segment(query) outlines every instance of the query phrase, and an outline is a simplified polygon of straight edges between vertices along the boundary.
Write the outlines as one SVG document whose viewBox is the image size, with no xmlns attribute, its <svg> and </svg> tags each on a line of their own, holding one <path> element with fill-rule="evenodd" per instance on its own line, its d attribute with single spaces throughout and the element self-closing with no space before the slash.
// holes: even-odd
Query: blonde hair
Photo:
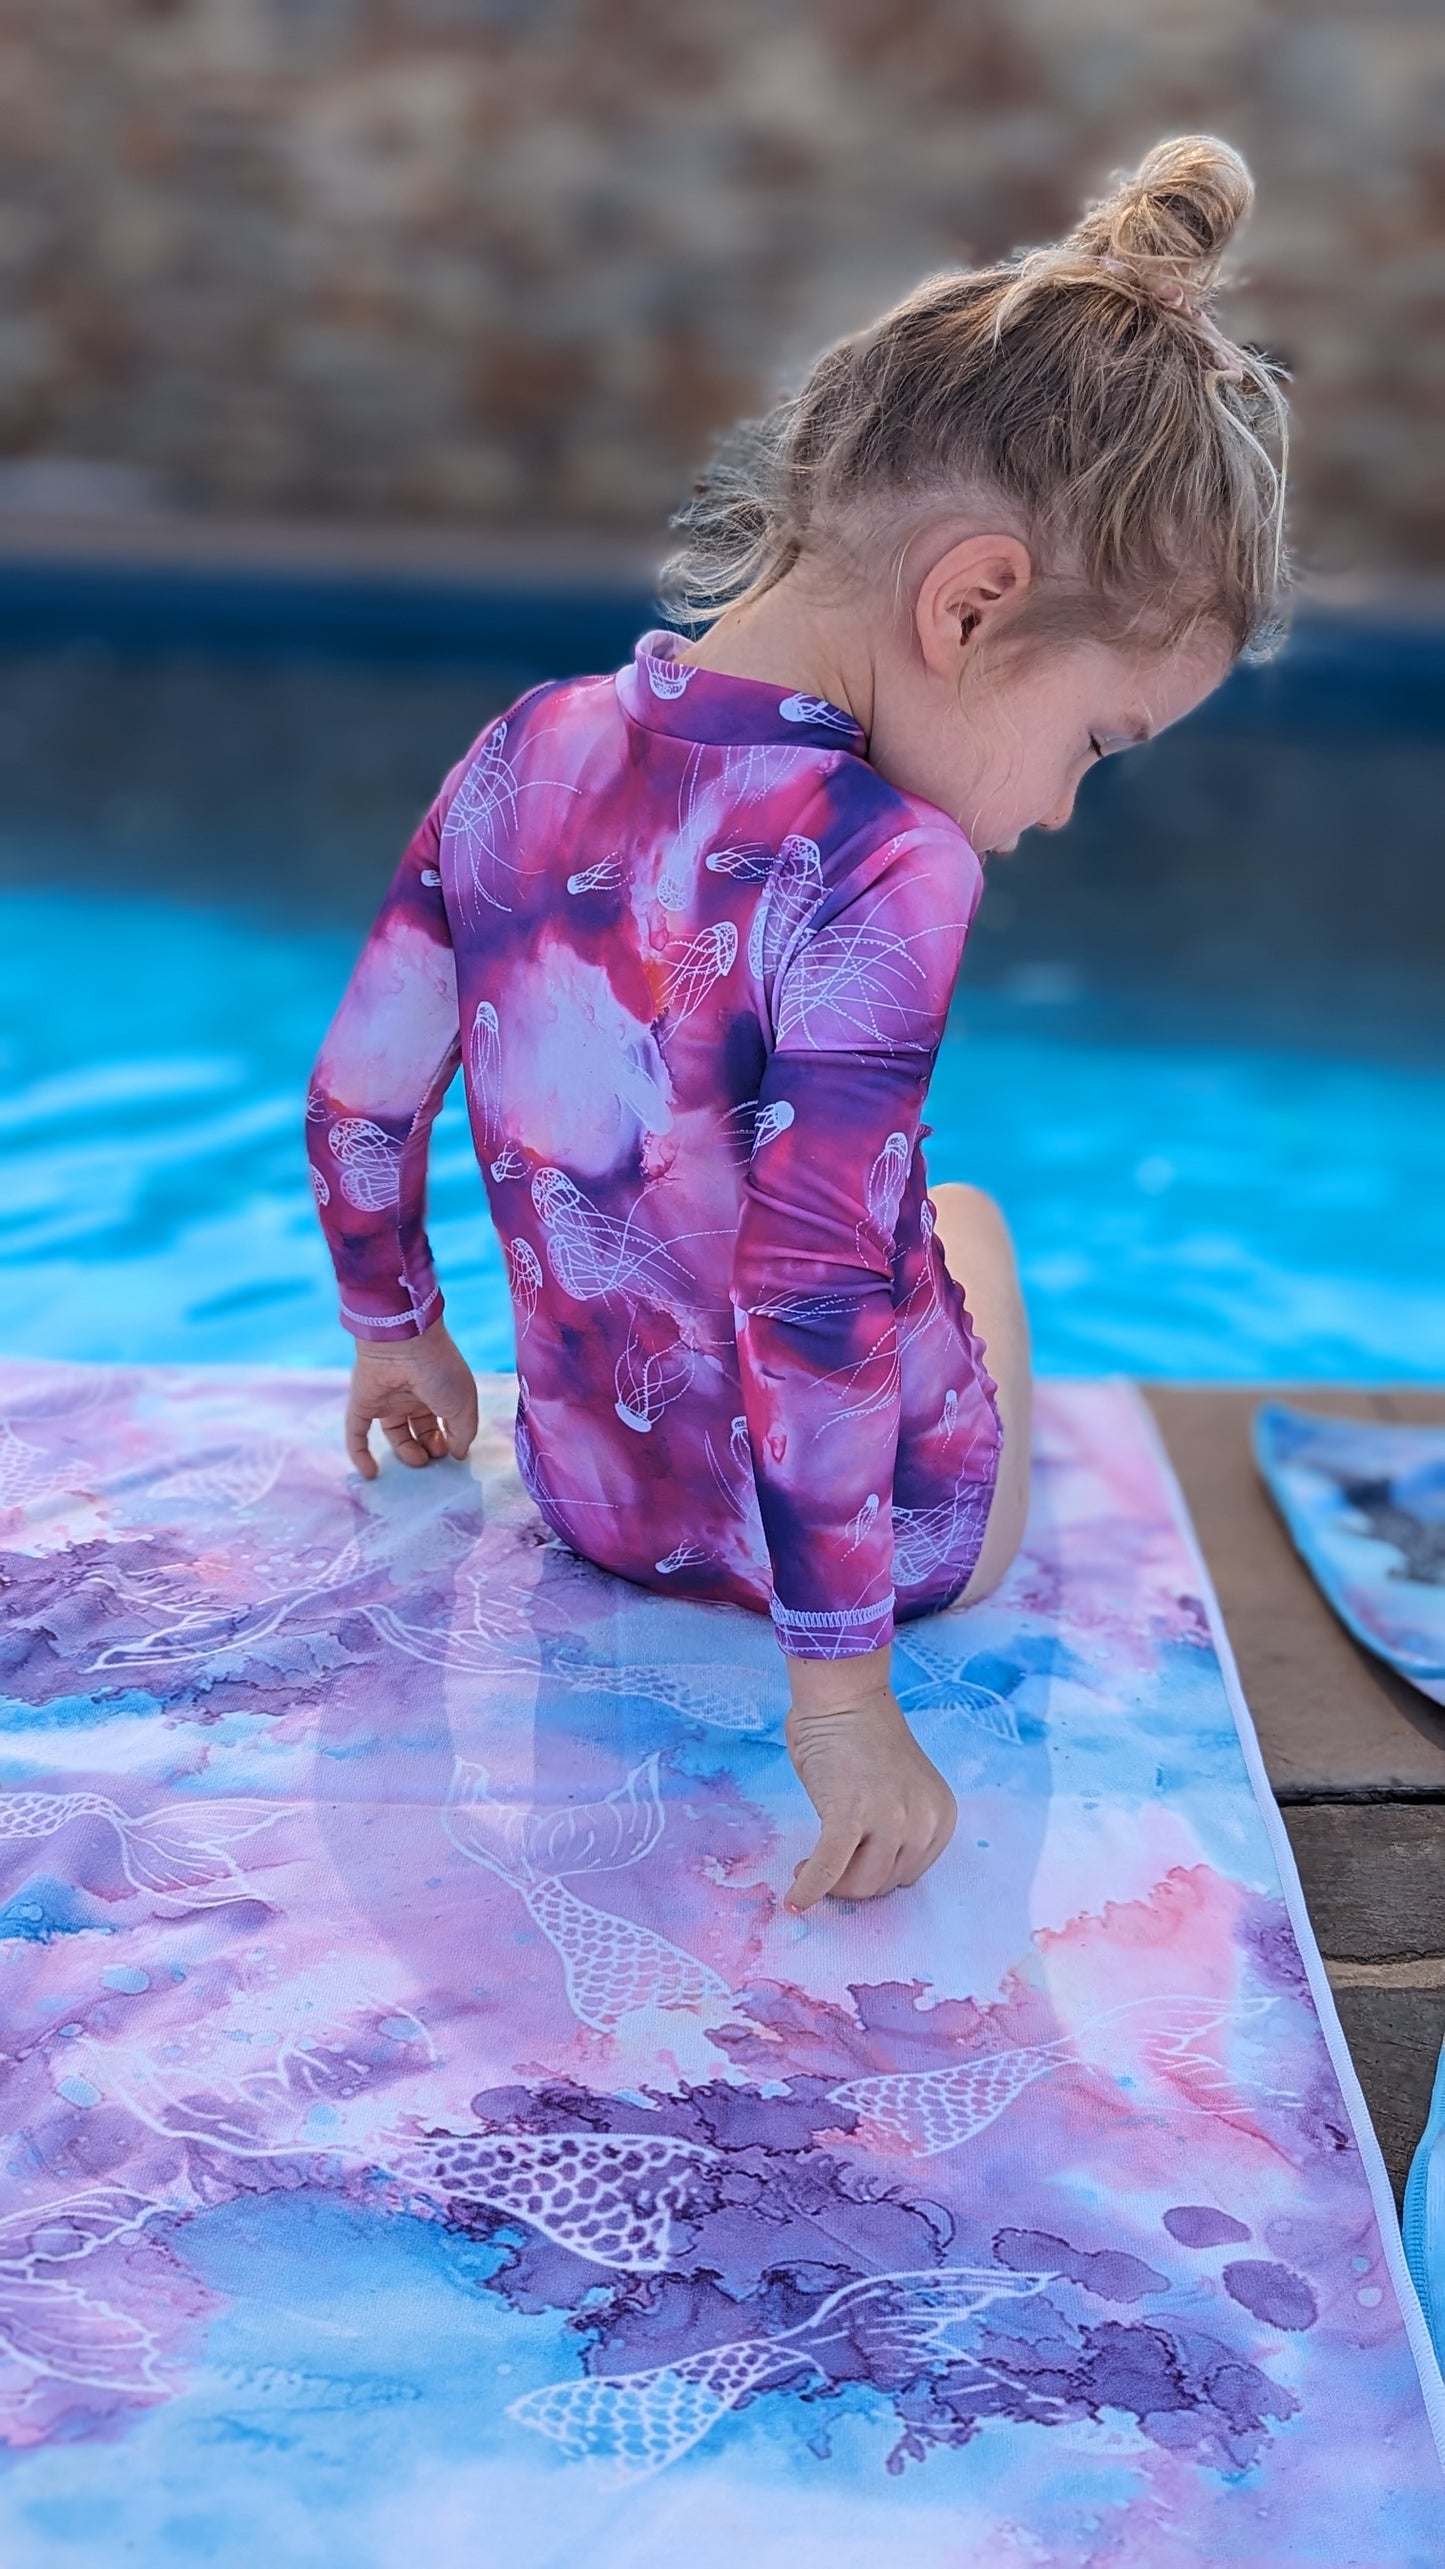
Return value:
<svg viewBox="0 0 1445 2569">
<path fill-rule="evenodd" d="M 1253 202 L 1253 180 L 1238 153 L 1211 136 L 1162 142 L 1060 241 L 981 270 L 934 276 L 871 326 L 825 350 L 798 391 L 724 439 L 673 525 L 683 539 L 664 570 L 663 602 L 678 621 L 695 629 L 770 587 L 861 517 L 893 535 L 964 499 L 1000 506 L 1030 544 L 1037 577 L 1011 632 L 1138 642 L 1167 649 L 1206 625 L 1222 629 L 1235 653 L 1262 654 L 1278 640 L 1289 579 L 1282 527 L 1289 424 L 1276 364 L 1224 336 L 1210 309 L 1226 247 Z"/>
</svg>

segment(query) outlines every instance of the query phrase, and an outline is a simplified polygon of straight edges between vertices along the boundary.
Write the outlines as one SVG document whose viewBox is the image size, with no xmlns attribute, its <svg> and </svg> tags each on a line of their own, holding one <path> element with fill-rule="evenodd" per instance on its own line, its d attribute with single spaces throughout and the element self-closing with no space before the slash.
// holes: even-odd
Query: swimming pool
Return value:
<svg viewBox="0 0 1445 2569">
<path fill-rule="evenodd" d="M 1441 889 L 1428 852 L 1443 755 L 1418 724 L 1382 724 L 1368 722 L 1207 719 L 1099 779 L 1072 832 L 994 871 L 930 1101 L 932 1174 L 969 1177 L 998 1193 L 1016 1229 L 1042 1367 L 1209 1379 L 1425 1379 L 1445 1375 L 1445 1073 L 1437 1029 Z M 149 655 L 89 647 L 11 655 L 0 833 L 0 1345 L 8 1352 L 125 1361 L 344 1361 L 300 1151 L 299 1100 L 306 1071 L 408 819 L 472 732 L 532 672 L 255 655 L 245 663 L 190 648 Z M 509 1307 L 457 1093 L 435 1135 L 432 1232 L 456 1334 L 479 1367 L 511 1362 Z"/>
</svg>

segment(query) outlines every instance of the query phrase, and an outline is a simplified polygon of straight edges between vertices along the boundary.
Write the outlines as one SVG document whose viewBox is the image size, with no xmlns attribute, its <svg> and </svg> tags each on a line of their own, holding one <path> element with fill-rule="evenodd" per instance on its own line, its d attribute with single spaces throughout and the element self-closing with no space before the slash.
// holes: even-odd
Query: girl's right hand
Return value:
<svg viewBox="0 0 1445 2569">
<path fill-rule="evenodd" d="M 957 1822 L 957 1806 L 949 1785 L 917 1743 L 878 1664 L 888 1658 L 881 1652 L 850 1662 L 790 1662 L 795 1696 L 785 1729 L 789 1754 L 822 1823 L 818 1845 L 797 1869 L 785 1905 L 801 1912 L 826 1895 L 855 1900 L 875 1897 L 917 1881 L 949 1844 Z M 856 1684 L 846 1682 L 849 1670 L 861 1672 Z"/>
<path fill-rule="evenodd" d="M 377 1422 L 400 1461 L 416 1469 L 447 1454 L 460 1461 L 476 1438 L 479 1420 L 476 1384 L 468 1364 L 440 1320 L 419 1336 L 390 1347 L 358 1342 L 345 1419 L 347 1456 L 366 1480 L 376 1479 L 379 1467 L 369 1447 L 369 1428 Z"/>
</svg>

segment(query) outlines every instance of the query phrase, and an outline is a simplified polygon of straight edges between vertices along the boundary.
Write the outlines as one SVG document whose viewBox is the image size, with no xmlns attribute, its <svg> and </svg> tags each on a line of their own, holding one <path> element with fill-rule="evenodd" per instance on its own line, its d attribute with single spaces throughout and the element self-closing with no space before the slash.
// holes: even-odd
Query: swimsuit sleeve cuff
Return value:
<svg viewBox="0 0 1445 2569">
<path fill-rule="evenodd" d="M 894 1597 L 891 1593 L 875 1605 L 829 1611 L 788 1609 L 775 1594 L 769 1606 L 778 1643 L 789 1657 L 835 1660 L 864 1655 L 892 1642 Z"/>
<path fill-rule="evenodd" d="M 362 1308 L 344 1299 L 340 1302 L 340 1315 L 344 1328 L 361 1343 L 391 1345 L 421 1336 L 441 1315 L 444 1307 L 440 1288 L 433 1283 L 428 1290 L 415 1297 L 402 1309 Z M 381 1297 L 368 1296 L 366 1301 L 379 1304 Z"/>
</svg>

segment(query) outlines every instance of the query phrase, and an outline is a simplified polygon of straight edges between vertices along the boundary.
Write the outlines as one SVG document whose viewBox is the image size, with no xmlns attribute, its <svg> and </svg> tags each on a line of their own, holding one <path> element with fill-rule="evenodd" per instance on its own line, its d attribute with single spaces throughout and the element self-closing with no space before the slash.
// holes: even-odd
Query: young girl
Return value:
<svg viewBox="0 0 1445 2569">
<path fill-rule="evenodd" d="M 771 1612 L 792 1683 L 788 1744 L 822 1827 L 790 1898 L 867 1897 L 915 1880 L 947 1844 L 957 1814 L 948 1785 L 913 1740 L 888 1683 L 893 1621 L 987 1593 L 1020 1542 L 1028 1487 L 1029 1351 L 1010 1245 L 996 1207 L 969 1186 L 926 1186 L 920 1116 L 989 852 L 1008 853 L 1028 827 L 1062 828 L 1087 767 L 1187 714 L 1275 624 L 1282 573 L 1283 403 L 1267 363 L 1221 336 L 1207 302 L 1252 185 L 1227 146 L 1194 137 L 1161 146 L 1061 243 L 981 272 L 941 276 L 818 361 L 799 394 L 725 446 L 684 514 L 670 592 L 699 640 L 652 632 L 618 675 L 542 686 L 491 727 L 446 783 L 409 849 L 323 1049 L 308 1111 L 313 1176 L 356 1353 L 347 1449 L 368 1477 L 373 1421 L 406 1465 L 467 1453 L 478 1419 L 472 1374 L 445 1329 L 422 1223 L 428 1131 L 457 1064 L 512 1287 L 519 1364 L 518 1460 L 542 1517 L 580 1555 L 649 1588 Z"/>
</svg>

